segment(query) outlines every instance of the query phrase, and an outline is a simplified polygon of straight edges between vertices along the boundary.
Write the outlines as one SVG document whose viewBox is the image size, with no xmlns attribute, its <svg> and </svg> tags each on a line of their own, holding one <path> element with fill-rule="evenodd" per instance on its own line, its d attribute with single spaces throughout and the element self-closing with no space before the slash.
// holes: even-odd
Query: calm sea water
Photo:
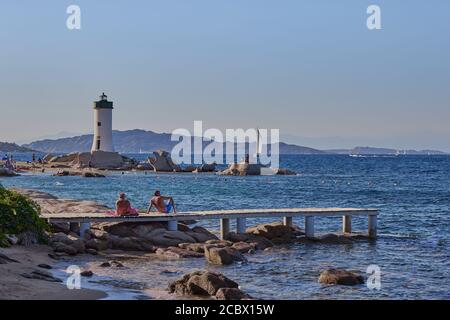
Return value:
<svg viewBox="0 0 450 320">
<path fill-rule="evenodd" d="M 286 156 L 281 159 L 282 166 L 299 172 L 298 176 L 254 177 L 224 177 L 211 174 L 147 174 L 137 173 L 113 174 L 104 179 L 88 179 L 77 177 L 53 177 L 48 175 L 24 176 L 0 180 L 7 187 L 33 188 L 52 193 L 60 197 L 95 200 L 112 207 L 119 191 L 126 192 L 136 207 L 145 207 L 152 192 L 157 189 L 174 197 L 180 211 L 234 208 L 301 207 L 375 207 L 381 210 L 379 225 L 379 239 L 374 243 L 360 242 L 350 245 L 312 245 L 298 244 L 280 248 L 272 252 L 260 252 L 249 257 L 250 263 L 223 267 L 208 266 L 203 259 L 190 259 L 179 261 L 160 261 L 152 259 L 127 262 L 127 271 L 117 274 L 104 272 L 105 277 L 119 278 L 145 283 L 148 287 L 165 289 L 168 282 L 193 269 L 209 269 L 221 272 L 240 283 L 243 289 L 258 298 L 298 299 L 450 299 L 450 156 L 436 156 L 362 157 L 357 159 L 347 156 Z M 339 286 L 327 287 L 318 284 L 317 279 L 321 270 L 331 266 L 364 271 L 372 263 L 381 267 L 381 290 L 370 290 L 364 285 L 348 288 Z M 332 232 L 341 230 L 341 219 L 323 218 L 316 221 L 317 232 Z M 364 231 L 367 227 L 366 218 L 354 218 L 354 229 Z M 203 224 L 212 230 L 218 230 L 218 221 L 212 221 Z M 303 226 L 303 219 L 294 219 L 294 223 Z M 247 224 L 258 223 L 268 220 L 249 220 Z M 25 154 L 17 158 L 27 158 Z"/>
</svg>

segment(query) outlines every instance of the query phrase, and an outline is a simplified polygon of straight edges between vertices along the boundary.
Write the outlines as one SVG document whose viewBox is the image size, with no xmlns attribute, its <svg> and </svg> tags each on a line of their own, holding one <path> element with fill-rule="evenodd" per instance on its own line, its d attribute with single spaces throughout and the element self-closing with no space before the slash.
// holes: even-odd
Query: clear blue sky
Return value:
<svg viewBox="0 0 450 320">
<path fill-rule="evenodd" d="M 0 141 L 19 141 L 65 131 L 77 133 L 92 131 L 92 103 L 104 90 L 115 103 L 114 128 L 121 130 L 137 128 L 167 132 L 180 127 L 191 129 L 193 120 L 203 120 L 206 127 L 229 128 L 247 127 L 279 128 L 287 141 L 325 148 L 370 145 L 405 148 L 434 148 L 450 151 L 450 0 L 417 1 L 305 0 L 166 0 L 152 1 L 60 0 L 24 1 L 2 0 L 0 7 Z M 369 4 L 378 4 L 382 11 L 382 31 L 369 31 L 366 27 L 366 9 Z M 66 27 L 66 7 L 74 3 L 81 7 L 82 30 L 70 32 Z"/>
</svg>

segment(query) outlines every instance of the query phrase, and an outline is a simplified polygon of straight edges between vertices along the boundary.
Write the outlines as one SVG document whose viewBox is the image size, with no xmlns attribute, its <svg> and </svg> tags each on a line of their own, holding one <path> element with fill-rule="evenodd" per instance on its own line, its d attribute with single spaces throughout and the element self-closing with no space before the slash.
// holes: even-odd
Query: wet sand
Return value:
<svg viewBox="0 0 450 320">
<path fill-rule="evenodd" d="M 49 282 L 44 280 L 25 278 L 20 274 L 29 273 L 35 270 L 39 270 L 52 271 L 39 268 L 38 264 L 46 264 L 51 265 L 55 262 L 47 255 L 52 251 L 50 247 L 43 245 L 35 245 L 27 247 L 19 246 L 14 246 L 10 248 L 0 248 L 0 253 L 5 255 L 10 258 L 18 261 L 18 263 L 14 262 L 10 262 L 5 264 L 0 264 L 0 300 L 4 299 L 9 300 L 92 300 L 101 299 L 107 297 L 107 293 L 100 291 L 87 289 L 69 290 L 64 283 Z"/>
</svg>

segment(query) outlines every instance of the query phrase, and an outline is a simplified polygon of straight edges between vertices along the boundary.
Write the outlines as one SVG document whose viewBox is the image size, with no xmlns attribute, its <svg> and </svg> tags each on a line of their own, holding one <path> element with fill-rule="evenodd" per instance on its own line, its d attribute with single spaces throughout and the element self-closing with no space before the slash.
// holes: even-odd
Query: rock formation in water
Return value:
<svg viewBox="0 0 450 320">
<path fill-rule="evenodd" d="M 221 175 L 243 176 L 264 175 L 295 175 L 296 173 L 290 170 L 282 168 L 276 168 L 278 169 L 268 167 L 260 164 L 243 162 L 239 163 L 235 163 L 231 164 L 228 168 L 218 173 Z"/>
<path fill-rule="evenodd" d="M 340 285 L 346 285 L 350 286 L 354 285 L 363 284 L 365 279 L 359 274 L 355 272 L 341 269 L 329 269 L 322 272 L 319 277 L 318 282 L 323 284 Z"/>
<path fill-rule="evenodd" d="M 148 161 L 151 166 L 155 172 L 177 172 L 181 171 L 181 170 L 180 166 L 176 164 L 172 161 L 170 153 L 166 151 L 162 150 L 158 150 L 154 152 L 153 153 L 153 157 L 149 157 Z"/>
<path fill-rule="evenodd" d="M 18 174 L 14 172 L 14 171 L 7 168 L 4 168 L 0 167 L 0 177 L 9 177 L 18 176 Z"/>
<path fill-rule="evenodd" d="M 196 271 L 185 275 L 180 279 L 170 283 L 168 288 L 168 292 L 182 296 L 192 296 L 215 297 L 220 300 L 234 300 L 251 299 L 251 297 L 240 290 L 238 284 L 222 274 L 205 271 Z"/>
<path fill-rule="evenodd" d="M 63 164 L 73 168 L 77 168 L 81 169 L 89 167 L 99 169 L 105 169 L 128 170 L 132 168 L 138 164 L 133 160 L 129 158 L 123 156 L 118 153 L 114 152 L 96 151 L 91 152 L 73 153 L 65 155 L 52 157 L 51 155 L 46 155 L 44 158 L 48 163 L 53 164 Z"/>
</svg>

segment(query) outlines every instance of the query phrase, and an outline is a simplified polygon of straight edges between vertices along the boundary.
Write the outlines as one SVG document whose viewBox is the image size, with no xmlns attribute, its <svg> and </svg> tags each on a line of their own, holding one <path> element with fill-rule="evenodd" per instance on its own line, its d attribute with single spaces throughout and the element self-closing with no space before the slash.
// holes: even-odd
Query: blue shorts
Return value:
<svg viewBox="0 0 450 320">
<path fill-rule="evenodd" d="M 172 202 L 171 204 L 170 202 L 166 204 L 166 213 L 170 213 L 172 211 L 173 207 Z"/>
</svg>

